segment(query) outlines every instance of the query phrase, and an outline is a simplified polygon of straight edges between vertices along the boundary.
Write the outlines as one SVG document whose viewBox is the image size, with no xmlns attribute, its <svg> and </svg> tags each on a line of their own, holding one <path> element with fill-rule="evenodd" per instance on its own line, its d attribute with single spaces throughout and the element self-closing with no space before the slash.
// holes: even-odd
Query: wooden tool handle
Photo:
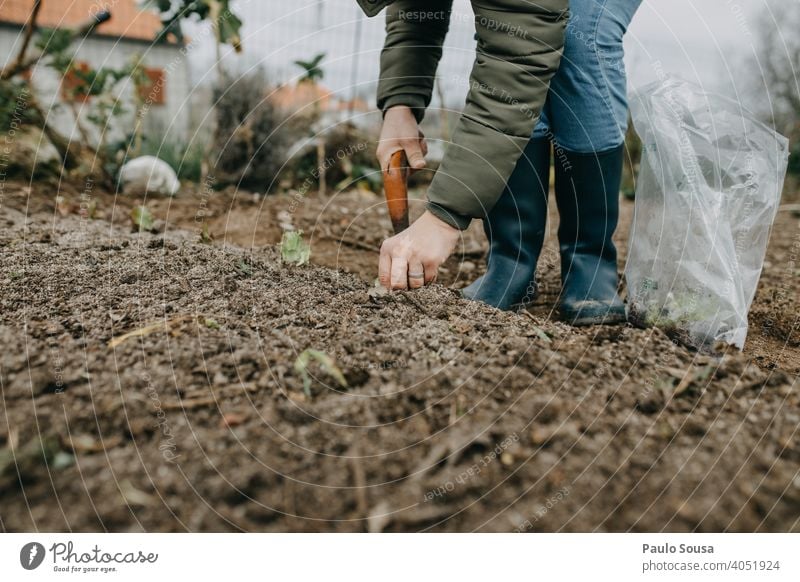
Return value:
<svg viewBox="0 0 800 582">
<path fill-rule="evenodd" d="M 409 172 L 408 164 L 405 152 L 401 150 L 392 154 L 388 168 L 383 170 L 384 189 L 389 213 L 395 235 L 409 227 L 409 214 L 407 184 Z"/>
</svg>

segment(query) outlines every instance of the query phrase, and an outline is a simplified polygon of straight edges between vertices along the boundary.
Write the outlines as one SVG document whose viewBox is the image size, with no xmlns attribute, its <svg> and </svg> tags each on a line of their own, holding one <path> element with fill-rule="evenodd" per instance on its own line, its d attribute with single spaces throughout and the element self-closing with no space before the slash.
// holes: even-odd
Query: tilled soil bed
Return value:
<svg viewBox="0 0 800 582">
<path fill-rule="evenodd" d="M 732 350 L 718 357 L 694 354 L 672 343 L 662 332 L 621 326 L 574 329 L 535 313 L 505 313 L 461 299 L 455 290 L 437 285 L 415 293 L 379 294 L 363 277 L 324 266 L 283 264 L 276 247 L 199 243 L 195 233 L 171 229 L 159 234 L 132 232 L 130 226 L 6 207 L 2 210 L 0 294 L 0 530 L 143 531 L 652 531 L 800 531 L 800 403 L 796 374 Z M 795 323 L 790 323 L 784 343 L 796 346 Z M 777 313 L 774 303 L 758 303 L 767 315 Z"/>
</svg>

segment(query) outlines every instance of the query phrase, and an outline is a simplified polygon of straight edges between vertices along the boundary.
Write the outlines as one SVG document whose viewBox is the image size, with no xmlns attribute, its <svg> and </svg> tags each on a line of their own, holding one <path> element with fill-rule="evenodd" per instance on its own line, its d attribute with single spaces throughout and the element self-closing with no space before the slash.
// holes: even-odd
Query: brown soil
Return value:
<svg viewBox="0 0 800 582">
<path fill-rule="evenodd" d="M 7 184 L 0 216 L 0 390 L 0 530 L 247 531 L 628 531 L 800 531 L 800 412 L 797 377 L 800 370 L 798 267 L 800 220 L 789 211 L 780 212 L 754 308 L 747 349 L 717 358 L 688 352 L 657 331 L 619 327 L 571 328 L 551 318 L 558 293 L 558 268 L 552 239 L 541 262 L 541 295 L 529 314 L 504 313 L 460 299 L 455 291 L 439 285 L 414 293 L 380 294 L 372 289 L 378 245 L 390 228 L 381 200 L 371 193 L 347 192 L 328 198 L 255 197 L 242 193 L 185 193 L 179 198 L 145 200 L 159 220 L 155 232 L 134 233 L 128 216 L 133 200 L 92 191 L 97 210 L 93 219 L 80 216 L 80 192 L 61 187 L 63 199 L 55 205 L 53 190 Z M 480 274 L 484 244 L 479 229 L 472 229 L 442 275 L 442 283 L 459 288 Z M 287 220 L 312 238 L 312 266 L 283 265 L 274 246 Z M 346 386 L 315 359 L 308 365 L 308 390 L 294 362 L 306 348 L 332 355 L 344 375 Z M 215 241 L 199 242 L 203 212 Z M 620 243 L 626 238 L 632 205 L 625 204 Z"/>
</svg>

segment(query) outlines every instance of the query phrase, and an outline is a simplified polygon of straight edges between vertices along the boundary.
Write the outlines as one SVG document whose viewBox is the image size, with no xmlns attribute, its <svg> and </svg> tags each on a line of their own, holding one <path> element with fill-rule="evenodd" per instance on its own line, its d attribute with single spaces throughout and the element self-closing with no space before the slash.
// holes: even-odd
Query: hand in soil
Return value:
<svg viewBox="0 0 800 582">
<path fill-rule="evenodd" d="M 444 222 L 427 211 L 404 231 L 384 241 L 381 247 L 379 265 L 379 279 L 382 286 L 391 289 L 419 288 L 435 280 L 440 265 L 451 255 L 460 236 L 460 231 Z"/>
<path fill-rule="evenodd" d="M 376 154 L 382 169 L 388 168 L 390 159 L 393 153 L 404 150 L 410 167 L 412 170 L 419 170 L 425 167 L 425 161 L 424 157 L 427 153 L 427 146 L 424 135 L 419 129 L 416 119 L 410 108 L 406 106 L 395 106 L 386 111 Z"/>
</svg>

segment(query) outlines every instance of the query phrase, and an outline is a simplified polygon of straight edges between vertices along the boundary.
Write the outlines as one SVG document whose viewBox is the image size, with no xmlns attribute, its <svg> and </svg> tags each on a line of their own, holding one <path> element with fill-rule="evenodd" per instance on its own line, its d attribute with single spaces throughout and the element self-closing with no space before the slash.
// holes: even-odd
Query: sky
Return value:
<svg viewBox="0 0 800 582">
<path fill-rule="evenodd" d="M 241 71 L 262 66 L 274 82 L 286 82 L 297 78 L 301 70 L 291 62 L 298 59 L 309 59 L 318 53 L 326 52 L 323 83 L 341 98 L 348 98 L 358 94 L 373 97 L 378 75 L 378 58 L 383 39 L 383 15 L 370 19 L 364 17 L 354 0 L 237 0 L 232 5 L 244 22 L 242 55 L 234 55 L 230 49 L 223 50 L 226 68 Z M 737 72 L 748 52 L 752 52 L 756 16 L 764 9 L 764 0 L 644 0 L 629 29 L 625 42 L 629 87 L 633 89 L 655 79 L 659 70 L 677 75 L 727 93 L 737 90 Z M 462 78 L 469 72 L 474 53 L 473 28 L 469 0 L 455 0 L 453 18 L 439 72 L 446 101 L 452 104 L 462 101 L 467 89 Z M 190 53 L 194 82 L 207 82 L 213 73 L 214 49 L 209 35 L 196 25 L 190 25 L 187 31 L 191 37 L 203 39 Z"/>
</svg>

